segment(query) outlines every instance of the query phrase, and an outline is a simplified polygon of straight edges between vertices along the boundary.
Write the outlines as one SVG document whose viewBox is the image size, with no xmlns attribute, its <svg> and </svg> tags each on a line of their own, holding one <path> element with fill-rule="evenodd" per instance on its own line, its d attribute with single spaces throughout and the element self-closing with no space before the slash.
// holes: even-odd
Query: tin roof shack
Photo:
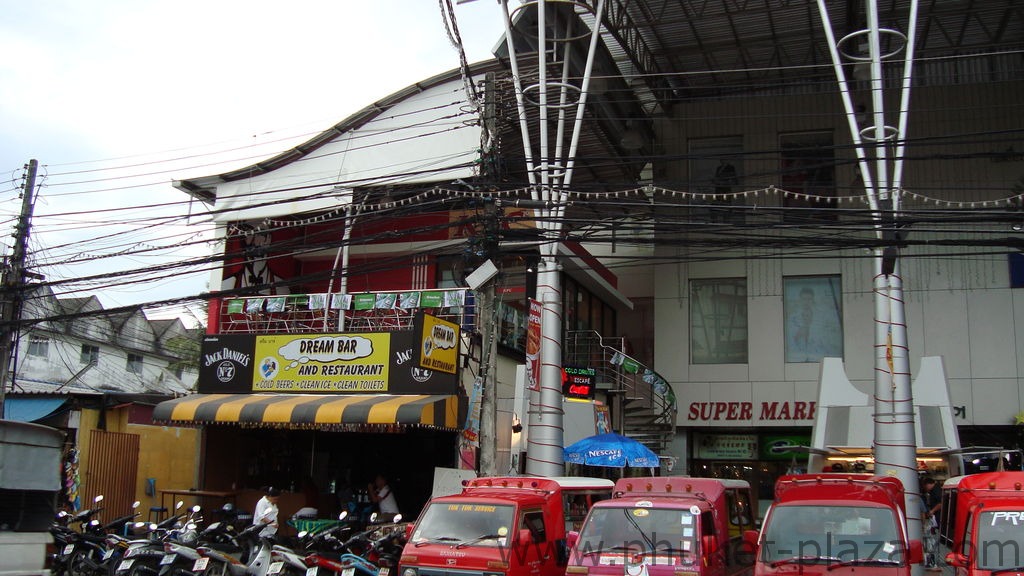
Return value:
<svg viewBox="0 0 1024 576">
<path fill-rule="evenodd" d="M 613 484 L 610 480 L 589 478 L 496 477 L 475 479 L 467 482 L 461 494 L 435 498 L 430 501 L 413 527 L 400 560 L 400 576 L 443 576 L 457 572 L 463 576 L 563 576 L 568 555 L 566 543 L 567 525 L 572 525 L 574 514 L 582 517 L 595 501 L 610 498 Z"/>
<path fill-rule="evenodd" d="M 941 537 L 951 550 L 945 561 L 956 568 L 957 575 L 971 575 L 993 571 L 1019 571 L 1024 564 L 1024 471 L 1008 471 L 983 473 L 949 478 L 943 485 L 942 505 L 939 524 Z"/>
<path fill-rule="evenodd" d="M 56 429 L 34 424 L 4 420 L 0 420 L 0 575 L 21 576 L 48 573 L 44 568 L 45 548 L 52 539 L 48 531 L 55 514 L 56 496 L 60 489 L 60 462 L 63 434 Z"/>
<path fill-rule="evenodd" d="M 670 576 L 684 572 L 693 575 L 730 575 L 747 574 L 751 571 L 752 555 L 742 551 L 742 531 L 752 526 L 750 486 L 746 481 L 682 477 L 640 477 L 620 479 L 616 484 L 612 499 L 595 504 L 577 538 L 570 536 L 572 547 L 567 574 L 618 575 L 633 574 L 643 566 L 651 576 Z"/>
<path fill-rule="evenodd" d="M 904 502 L 905 495 L 902 483 L 894 477 L 878 477 L 862 474 L 809 474 L 783 476 L 776 482 L 775 499 L 766 516 L 760 534 L 752 531 L 745 534 L 745 540 L 757 546 L 754 576 L 762 576 L 792 572 L 795 568 L 803 574 L 829 574 L 836 576 L 855 571 L 861 574 L 893 576 L 910 576 L 912 564 L 921 562 L 924 557 L 921 540 L 909 540 Z"/>
</svg>

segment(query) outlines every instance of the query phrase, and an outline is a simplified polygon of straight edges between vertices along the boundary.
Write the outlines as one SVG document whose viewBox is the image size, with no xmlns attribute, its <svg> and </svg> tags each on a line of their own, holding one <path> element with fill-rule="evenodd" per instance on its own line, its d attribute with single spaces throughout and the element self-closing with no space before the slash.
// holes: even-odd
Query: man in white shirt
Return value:
<svg viewBox="0 0 1024 576">
<path fill-rule="evenodd" d="M 388 484 L 387 479 L 381 474 L 377 474 L 375 481 L 368 486 L 368 492 L 372 501 L 378 505 L 378 513 L 388 519 L 399 513 L 398 505 L 393 492 Z"/>
<path fill-rule="evenodd" d="M 253 524 L 256 525 L 262 524 L 266 527 L 260 531 L 260 537 L 269 537 L 276 534 L 278 526 L 278 509 L 277 504 L 281 490 L 271 487 L 267 489 L 266 493 L 257 503 L 253 517 Z"/>
</svg>

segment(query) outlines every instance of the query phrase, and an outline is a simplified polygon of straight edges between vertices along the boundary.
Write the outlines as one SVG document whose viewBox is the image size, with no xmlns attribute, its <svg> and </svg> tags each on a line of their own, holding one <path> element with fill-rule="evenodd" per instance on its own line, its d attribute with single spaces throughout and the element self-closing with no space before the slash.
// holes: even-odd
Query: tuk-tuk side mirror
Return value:
<svg viewBox="0 0 1024 576">
<path fill-rule="evenodd" d="M 411 540 L 414 529 L 414 524 L 410 523 L 406 525 L 405 530 L 405 537 L 407 541 Z"/>
<path fill-rule="evenodd" d="M 966 567 L 967 563 L 967 559 L 965 555 L 958 553 L 954 552 L 950 552 L 945 556 L 945 561 L 948 565 L 953 566 L 959 568 Z"/>
<path fill-rule="evenodd" d="M 566 546 L 571 549 L 575 547 L 579 539 L 579 532 L 575 531 L 569 531 L 566 536 Z"/>
<path fill-rule="evenodd" d="M 718 541 L 717 536 L 713 535 L 706 535 L 701 537 L 701 542 L 703 553 L 706 555 L 715 554 L 718 550 Z"/>
<path fill-rule="evenodd" d="M 752 553 L 756 552 L 759 538 L 759 532 L 756 530 L 747 530 L 743 532 L 742 537 L 746 550 Z"/>
<path fill-rule="evenodd" d="M 529 545 L 532 541 L 532 535 L 529 529 L 523 528 L 518 531 L 517 542 L 518 545 L 523 546 Z"/>
<path fill-rule="evenodd" d="M 911 564 L 918 564 L 924 561 L 923 543 L 920 539 L 909 540 L 908 561 Z"/>
</svg>

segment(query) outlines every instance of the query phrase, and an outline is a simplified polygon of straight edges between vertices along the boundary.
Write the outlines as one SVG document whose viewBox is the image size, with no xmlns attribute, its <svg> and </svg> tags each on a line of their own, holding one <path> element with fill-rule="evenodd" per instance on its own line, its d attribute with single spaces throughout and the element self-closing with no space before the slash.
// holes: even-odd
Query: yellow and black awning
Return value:
<svg viewBox="0 0 1024 576">
<path fill-rule="evenodd" d="M 318 428 L 342 430 L 356 430 L 376 426 L 421 426 L 442 429 L 456 429 L 459 425 L 459 398 L 453 395 L 330 395 L 297 394 L 196 394 L 162 402 L 154 409 L 153 420 L 161 423 L 190 425 L 216 423 L 293 428 Z"/>
</svg>

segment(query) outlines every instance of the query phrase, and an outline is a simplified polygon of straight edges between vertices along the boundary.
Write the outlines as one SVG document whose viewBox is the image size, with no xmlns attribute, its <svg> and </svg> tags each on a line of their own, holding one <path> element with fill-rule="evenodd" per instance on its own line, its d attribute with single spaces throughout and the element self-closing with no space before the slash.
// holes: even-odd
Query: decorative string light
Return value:
<svg viewBox="0 0 1024 576">
<path fill-rule="evenodd" d="M 869 198 L 863 194 L 836 196 L 805 193 L 777 187 L 773 184 L 762 188 L 726 193 L 710 193 L 671 189 L 648 184 L 641 187 L 609 191 L 591 192 L 570 189 L 564 193 L 569 200 L 586 201 L 610 200 L 625 197 L 635 196 L 653 201 L 656 196 L 693 200 L 731 201 L 735 199 L 752 199 L 756 202 L 759 198 L 782 194 L 783 199 L 801 200 L 810 203 L 855 203 L 869 204 Z M 363 204 L 361 208 L 363 212 L 383 211 L 422 203 L 435 196 L 454 198 L 517 198 L 530 195 L 535 189 L 529 186 L 502 190 L 459 190 L 436 187 L 402 199 Z M 1017 194 L 1003 198 L 964 202 L 930 197 L 922 194 L 901 189 L 890 191 L 891 196 L 897 196 L 923 204 L 932 204 L 938 207 L 965 209 L 974 209 L 1024 204 L 1024 194 Z M 236 225 L 229 226 L 229 234 L 248 236 L 265 232 L 269 228 L 282 228 L 301 227 L 331 221 L 345 217 L 345 208 L 337 208 L 328 212 L 297 220 L 265 219 L 257 225 L 250 224 L 244 228 Z M 542 210 L 554 208 L 558 202 L 547 202 Z"/>
</svg>

